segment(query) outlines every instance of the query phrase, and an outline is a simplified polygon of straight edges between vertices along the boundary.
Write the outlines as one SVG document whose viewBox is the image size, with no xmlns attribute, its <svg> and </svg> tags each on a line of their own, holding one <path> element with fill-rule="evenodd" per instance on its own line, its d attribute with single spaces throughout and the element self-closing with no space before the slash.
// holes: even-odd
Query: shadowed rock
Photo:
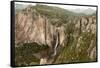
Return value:
<svg viewBox="0 0 100 68">
<path fill-rule="evenodd" d="M 42 47 L 48 46 L 48 48 L 38 52 L 39 53 L 34 53 L 33 55 L 40 59 L 40 64 L 51 64 L 53 61 L 55 55 L 56 57 L 57 52 L 57 48 L 62 45 L 63 47 L 64 35 L 65 35 L 64 32 L 64 28 L 63 26 L 57 27 L 51 24 L 45 16 L 41 16 L 39 13 L 34 10 L 31 10 L 31 6 L 30 8 L 27 8 L 22 11 L 17 13 L 16 15 L 15 28 L 15 45 L 16 43 L 15 47 L 19 47 L 25 43 L 32 43 L 34 42 L 38 44 L 37 46 L 40 46 L 45 45 Z"/>
</svg>

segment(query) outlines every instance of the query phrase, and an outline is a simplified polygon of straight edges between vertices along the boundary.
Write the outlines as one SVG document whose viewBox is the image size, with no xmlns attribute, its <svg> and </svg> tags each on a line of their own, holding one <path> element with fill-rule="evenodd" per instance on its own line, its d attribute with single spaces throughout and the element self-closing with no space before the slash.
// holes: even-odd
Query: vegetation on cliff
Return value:
<svg viewBox="0 0 100 68">
<path fill-rule="evenodd" d="M 87 62 L 96 61 L 97 59 L 96 49 L 97 47 L 96 48 L 97 43 L 96 45 L 97 40 L 96 27 L 96 15 L 95 13 L 91 15 L 87 15 L 75 13 L 62 8 L 51 6 L 44 5 L 38 4 L 35 6 L 29 6 L 24 9 L 20 10 L 21 11 L 16 12 L 16 16 L 19 12 L 26 12 L 30 13 L 31 12 L 26 9 L 31 9 L 33 13 L 32 15 L 33 19 L 34 19 L 38 18 L 35 16 L 40 15 L 42 17 L 46 17 L 51 24 L 59 27 L 60 25 L 64 26 L 65 30 L 65 35 L 66 33 L 65 40 L 65 45 L 64 43 L 65 47 L 62 50 L 61 54 L 58 56 L 56 60 L 53 64 L 65 63 L 82 62 Z M 34 53 L 38 53 L 36 52 L 49 48 L 45 46 L 44 47 L 38 46 L 37 45 L 39 44 L 33 43 L 29 43 L 31 44 L 26 43 L 20 46 L 15 48 L 15 62 L 17 66 L 21 66 L 34 65 L 39 65 L 39 58 L 37 58 L 32 54 Z"/>
</svg>

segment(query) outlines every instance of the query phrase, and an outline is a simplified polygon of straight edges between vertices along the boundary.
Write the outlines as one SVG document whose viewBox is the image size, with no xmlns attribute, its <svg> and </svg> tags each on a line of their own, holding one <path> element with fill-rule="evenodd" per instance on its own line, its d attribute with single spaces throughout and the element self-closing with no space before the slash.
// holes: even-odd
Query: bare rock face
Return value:
<svg viewBox="0 0 100 68">
<path fill-rule="evenodd" d="M 65 27 L 66 35 L 68 41 L 65 48 L 62 53 L 58 58 L 56 63 L 59 63 L 57 62 L 62 63 L 63 61 L 63 63 L 78 62 L 84 62 L 88 61 L 88 62 L 92 61 L 96 61 L 97 54 L 96 53 L 96 47 L 97 49 L 96 44 L 96 37 L 97 39 L 96 34 L 96 16 L 92 15 L 94 16 L 77 16 L 74 18 L 68 20 L 68 22 Z"/>
<path fill-rule="evenodd" d="M 81 27 L 80 28 L 81 28 L 81 31 L 83 35 L 84 35 L 85 32 L 88 35 L 84 37 L 82 39 L 84 39 L 84 38 L 87 37 L 87 39 L 85 39 L 85 40 L 89 39 L 89 41 L 86 41 L 88 45 L 87 51 L 89 58 L 92 60 L 96 58 L 96 17 L 95 16 L 87 16 L 87 17 L 83 17 L 81 18 Z M 81 41 L 81 42 L 83 42 Z M 88 37 L 87 36 L 88 36 Z M 89 43 L 89 44 L 88 44 Z"/>
<path fill-rule="evenodd" d="M 63 36 L 64 34 L 64 28 L 62 26 L 57 28 L 57 27 L 52 25 L 49 23 L 47 18 L 38 14 L 36 17 L 36 13 L 31 10 L 32 9 L 27 8 L 26 11 L 23 11 L 16 14 L 16 28 L 15 33 L 16 31 L 15 35 L 16 33 L 16 39 L 15 37 L 16 41 L 16 44 L 21 43 L 27 43 L 36 42 L 40 44 L 47 44 L 45 43 L 49 44 L 50 47 L 52 40 L 53 42 L 53 35 L 57 33 L 56 32 L 58 29 L 60 34 L 61 33 L 60 35 L 62 35 L 61 38 L 60 42 L 61 40 L 61 44 L 64 38 Z"/>
<path fill-rule="evenodd" d="M 82 17 L 78 17 L 76 22 L 75 27 L 77 29 L 81 32 L 91 32 L 95 34 L 96 32 L 96 17 L 94 16 L 80 16 Z"/>
<path fill-rule="evenodd" d="M 26 57 L 27 54 L 25 53 L 30 53 L 32 57 L 34 56 L 39 59 L 39 63 L 42 65 L 43 64 L 62 63 L 80 62 L 83 62 L 96 61 L 97 56 L 96 51 L 97 47 L 96 46 L 97 39 L 96 28 L 96 16 L 94 15 L 75 16 L 62 16 L 65 14 L 59 15 L 57 16 L 54 12 L 54 10 L 52 13 L 48 13 L 52 10 L 48 11 L 47 7 L 45 11 L 43 11 L 44 9 L 39 8 L 41 11 L 38 12 L 36 9 L 34 9 L 30 6 L 25 9 L 17 13 L 16 12 L 15 27 L 15 45 L 16 49 L 19 47 L 24 46 L 25 43 L 25 47 L 21 49 L 20 49 L 23 53 L 23 55 L 21 55 L 19 55 L 19 52 L 17 52 L 18 58 L 17 56 L 16 60 L 20 58 L 20 57 L 21 56 L 21 60 L 22 59 L 24 54 L 24 61 L 22 60 L 23 61 L 16 61 L 17 63 L 21 62 L 23 64 L 25 61 L 25 63 L 29 65 L 31 61 L 32 62 L 35 60 L 29 59 L 32 60 L 32 61 L 26 60 Z M 30 52 L 24 52 L 22 51 L 26 51 L 22 49 L 27 49 L 25 50 Z M 35 50 L 38 50 L 35 52 L 31 52 Z M 55 14 L 56 15 L 50 15 L 53 13 Z M 52 24 L 52 23 L 56 23 L 57 24 Z M 35 45 L 33 44 L 34 42 L 35 44 Z M 30 46 L 32 47 L 27 47 Z M 20 51 L 18 50 L 15 51 Z M 39 5 L 38 7 L 40 7 Z M 44 50 L 43 48 L 44 46 Z M 52 18 L 53 17 L 55 18 Z M 61 26 L 58 26 L 59 25 Z"/>
<path fill-rule="evenodd" d="M 51 59 L 53 54 L 53 58 L 56 54 L 57 52 L 57 47 L 61 46 L 64 40 L 64 34 L 65 36 L 64 32 L 64 28 L 63 26 L 57 27 L 56 26 L 51 24 L 46 17 L 41 15 L 37 12 L 35 10 L 31 10 L 31 7 L 30 7 L 26 8 L 26 9 L 22 11 L 17 13 L 16 15 L 15 28 L 15 41 L 16 47 L 20 47 L 22 45 L 26 43 L 34 43 L 34 42 L 40 45 L 40 46 L 45 45 L 43 46 L 47 46 L 50 48 L 42 51 L 40 51 L 40 53 L 34 55 L 37 56 L 39 54 L 40 57 L 41 55 L 40 65 L 43 60 L 43 58 L 47 58 L 44 60 L 48 60 L 50 56 L 51 56 L 50 60 Z M 46 64 L 47 62 L 44 63 L 43 61 L 43 64 Z M 51 61 L 48 62 L 52 63 Z"/>
</svg>

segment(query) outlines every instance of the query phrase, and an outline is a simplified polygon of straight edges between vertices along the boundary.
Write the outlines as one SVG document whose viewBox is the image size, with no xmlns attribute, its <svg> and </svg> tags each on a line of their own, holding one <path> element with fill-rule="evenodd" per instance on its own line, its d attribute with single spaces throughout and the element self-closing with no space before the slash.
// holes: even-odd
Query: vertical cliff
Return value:
<svg viewBox="0 0 100 68">
<path fill-rule="evenodd" d="M 54 55 L 56 52 L 53 51 L 62 51 L 56 56 L 56 60 L 54 56 L 54 62 L 51 64 L 65 63 L 82 62 L 87 62 L 96 61 L 97 59 L 97 27 L 96 14 L 90 15 L 86 15 L 75 13 L 73 13 L 67 10 L 61 8 L 49 6 L 43 5 L 37 5 L 35 6 L 29 6 L 26 8 L 17 12 L 16 11 L 15 28 L 15 53 L 16 57 L 15 58 L 16 65 L 18 66 L 25 65 L 23 66 L 31 65 L 35 65 L 35 64 L 39 65 L 40 57 L 42 56 L 38 55 L 35 55 L 38 57 L 36 57 L 33 55 L 37 53 L 40 54 L 40 52 L 43 56 L 47 56 L 51 57 L 50 53 L 51 54 Z M 56 43 L 56 42 L 64 47 L 62 48 L 63 47 L 54 46 Z M 57 41 L 58 35 L 60 39 L 58 40 Z M 57 34 L 58 33 L 60 34 Z"/>
</svg>

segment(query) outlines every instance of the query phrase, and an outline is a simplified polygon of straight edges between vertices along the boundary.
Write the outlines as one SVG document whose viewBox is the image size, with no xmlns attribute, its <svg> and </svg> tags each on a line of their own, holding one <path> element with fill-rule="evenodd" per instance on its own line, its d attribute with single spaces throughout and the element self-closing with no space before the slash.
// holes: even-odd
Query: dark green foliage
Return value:
<svg viewBox="0 0 100 68">
<path fill-rule="evenodd" d="M 53 24 L 57 23 L 55 24 L 61 23 L 59 24 L 67 23 L 68 18 L 67 20 L 67 18 L 70 16 L 75 16 L 75 13 L 69 11 L 58 7 L 54 7 L 43 5 L 39 5 L 41 4 L 31 7 L 34 9 L 40 14 L 47 17 L 52 24 Z"/>
<path fill-rule="evenodd" d="M 96 39 L 94 34 L 88 33 L 82 33 L 81 35 L 76 38 L 75 38 L 72 36 L 70 36 L 68 44 L 64 49 L 63 51 L 58 58 L 55 63 L 65 63 L 78 62 L 86 62 L 95 61 L 96 59 L 96 58 L 92 60 L 89 58 L 88 53 L 87 51 L 90 45 L 92 39 L 93 40 L 95 41 L 95 43 L 93 45 L 96 46 L 96 43 L 95 45 L 96 41 Z M 78 38 L 81 37 L 83 38 L 78 42 Z M 77 47 L 77 45 L 78 44 L 81 46 Z"/>
<path fill-rule="evenodd" d="M 49 23 L 53 23 L 51 24 L 59 26 L 64 25 L 65 29 L 65 35 L 66 33 L 65 42 L 65 47 L 62 51 L 60 55 L 58 56 L 56 62 L 55 60 L 54 64 L 61 63 L 65 63 L 80 62 L 87 62 L 94 61 L 97 59 L 95 58 L 91 60 L 88 54 L 88 49 L 90 48 L 91 40 L 93 40 L 94 41 L 92 45 L 94 46 L 91 49 L 96 46 L 96 34 L 92 34 L 91 32 L 84 32 L 78 33 L 79 30 L 76 28 L 75 27 L 76 22 L 77 24 L 76 20 L 74 24 L 74 19 L 80 17 L 81 15 L 80 14 L 78 15 L 74 13 L 70 12 L 69 11 L 58 7 L 54 7 L 38 4 L 36 6 L 32 6 L 32 9 L 37 11 L 33 12 L 33 19 L 36 19 L 38 15 L 44 16 L 48 19 Z M 39 59 L 33 56 L 34 53 L 37 53 L 43 50 L 48 49 L 48 46 L 46 45 L 40 45 L 36 43 L 27 43 L 23 44 L 23 46 L 17 47 L 15 49 L 15 62 L 17 66 L 20 66 L 25 65 L 23 66 L 32 65 L 39 65 Z M 25 11 L 25 10 L 26 9 L 22 10 Z M 86 16 L 84 15 L 83 15 L 82 16 Z"/>
<path fill-rule="evenodd" d="M 25 65 L 23 66 L 31 65 L 35 65 L 39 64 L 39 59 L 34 56 L 34 55 L 32 54 L 37 53 L 43 50 L 48 49 L 48 46 L 44 45 L 40 45 L 34 42 L 35 43 L 26 43 L 22 45 L 24 46 L 16 47 L 15 50 L 15 62 L 17 66 L 18 66 L 22 65 L 20 66 Z"/>
</svg>

